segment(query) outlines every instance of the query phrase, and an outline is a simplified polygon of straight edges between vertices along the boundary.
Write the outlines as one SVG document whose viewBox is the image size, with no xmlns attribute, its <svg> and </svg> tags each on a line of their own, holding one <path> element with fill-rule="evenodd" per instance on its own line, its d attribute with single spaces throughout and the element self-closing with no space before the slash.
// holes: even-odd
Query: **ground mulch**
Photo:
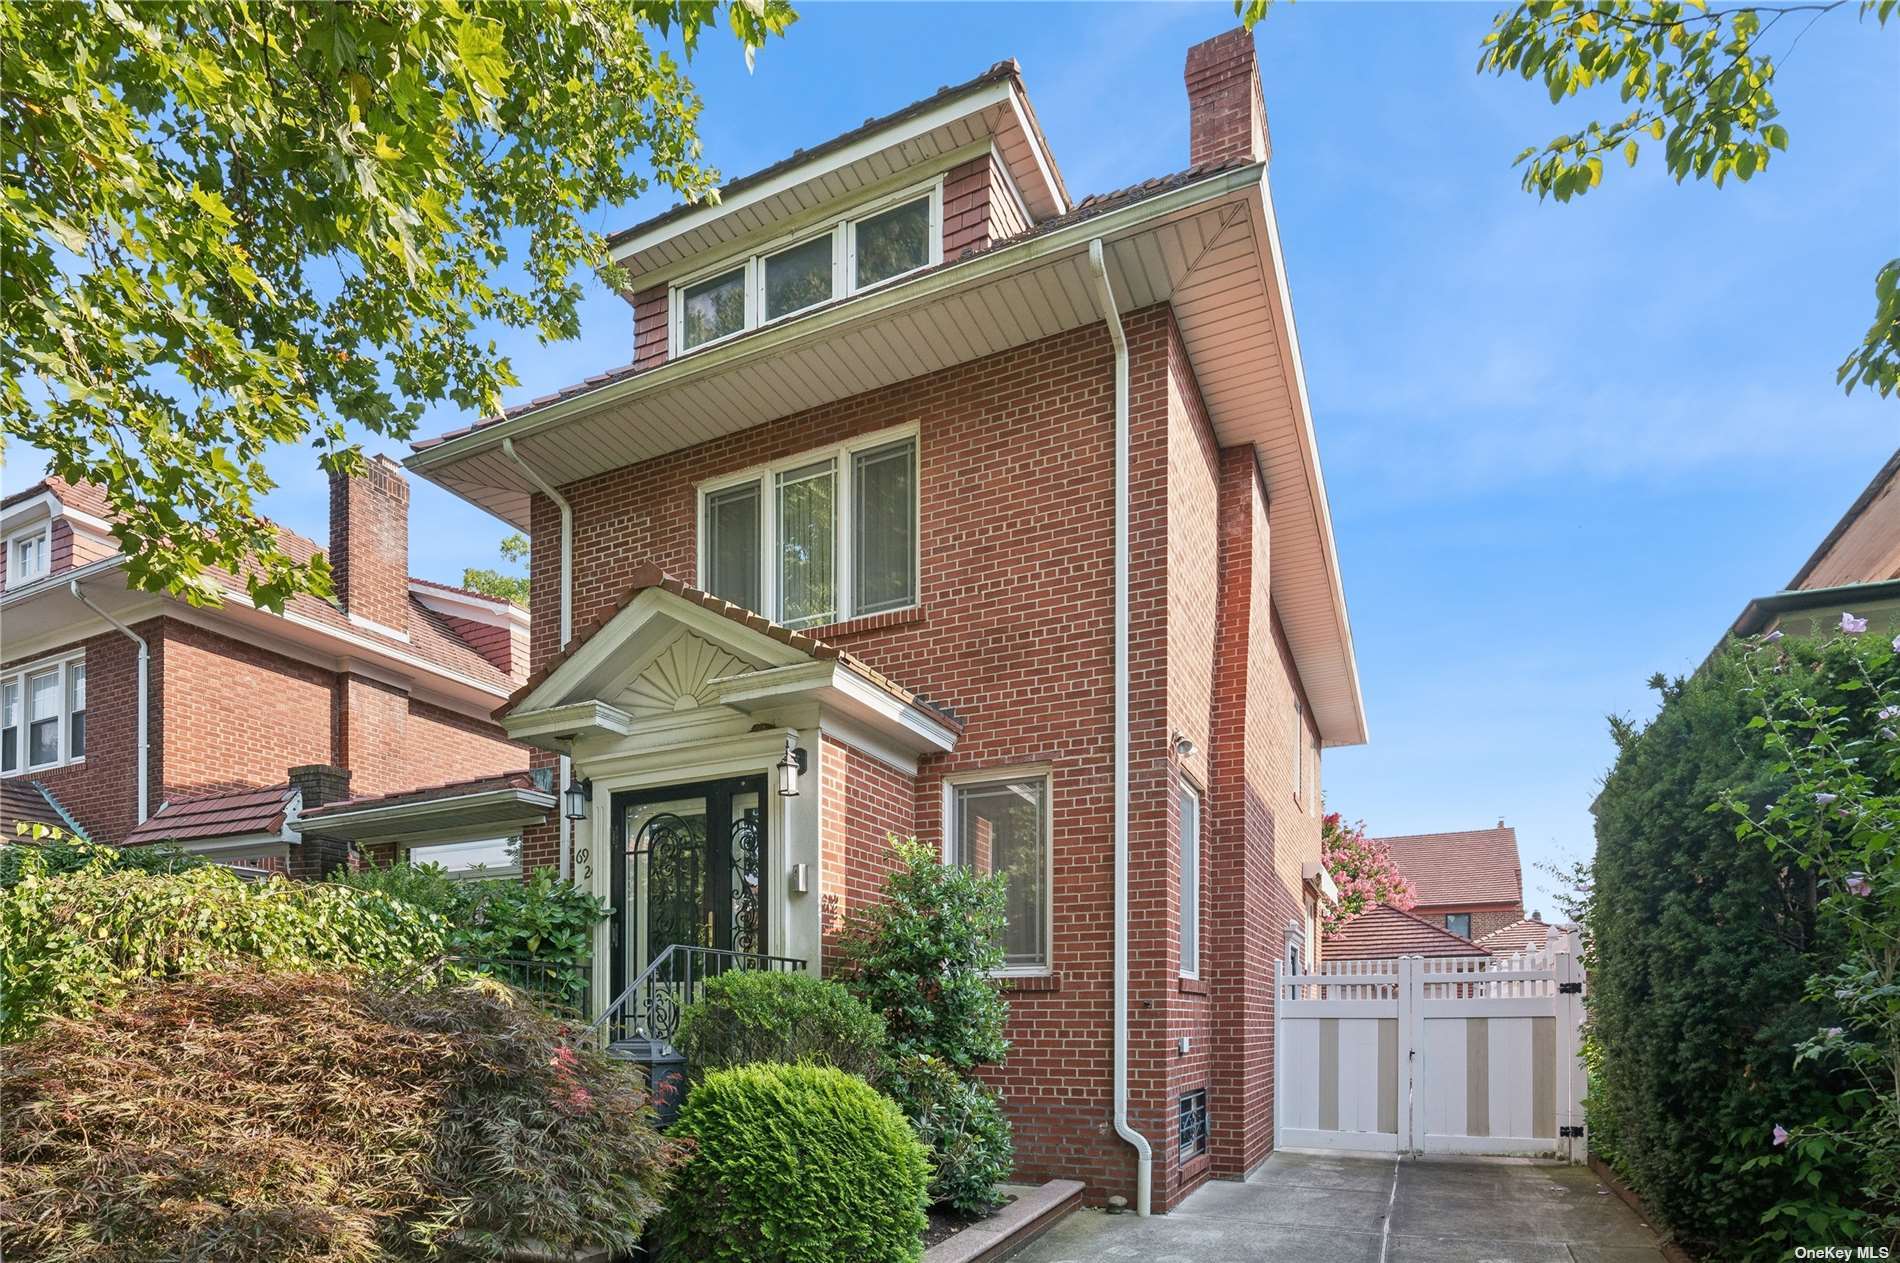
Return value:
<svg viewBox="0 0 1900 1263">
<path fill-rule="evenodd" d="M 929 1223 L 924 1236 L 924 1248 L 928 1249 L 954 1236 L 965 1229 L 992 1216 L 1017 1199 L 1013 1195 L 1006 1195 L 989 1214 L 971 1217 L 942 1209 L 933 1209 L 928 1212 Z"/>
</svg>

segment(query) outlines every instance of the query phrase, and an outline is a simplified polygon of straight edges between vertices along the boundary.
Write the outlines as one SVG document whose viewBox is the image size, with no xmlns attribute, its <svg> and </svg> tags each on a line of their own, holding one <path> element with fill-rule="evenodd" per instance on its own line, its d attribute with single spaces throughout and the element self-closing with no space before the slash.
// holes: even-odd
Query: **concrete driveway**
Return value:
<svg viewBox="0 0 1900 1263">
<path fill-rule="evenodd" d="M 1298 1260 L 1316 1263 L 1664 1263 L 1655 1233 L 1585 1167 L 1506 1160 L 1428 1158 L 1410 1160 L 1282 1153 L 1274 1155 L 1244 1183 L 1213 1181 L 1199 1189 L 1171 1214 L 1142 1219 L 1081 1210 L 1013 1258 L 1012 1263 L 1248 1263 L 1258 1260 Z"/>
</svg>

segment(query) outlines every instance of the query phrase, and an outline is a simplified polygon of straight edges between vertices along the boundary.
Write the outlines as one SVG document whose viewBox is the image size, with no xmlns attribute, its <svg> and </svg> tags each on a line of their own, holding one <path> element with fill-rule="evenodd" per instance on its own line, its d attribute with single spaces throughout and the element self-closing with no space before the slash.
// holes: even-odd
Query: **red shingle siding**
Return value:
<svg viewBox="0 0 1900 1263">
<path fill-rule="evenodd" d="M 667 361 L 670 342 L 668 300 L 668 287 L 661 285 L 632 295 L 634 311 L 634 338 L 632 366 L 636 372 L 656 366 Z"/>
<path fill-rule="evenodd" d="M 944 178 L 942 223 L 944 260 L 953 260 L 966 250 L 980 250 L 1030 227 L 1008 183 L 1008 175 L 993 154 L 982 154 L 948 171 Z"/>
<path fill-rule="evenodd" d="M 436 616 L 457 636 L 498 669 L 517 681 L 526 677 L 528 645 L 526 635 L 509 627 L 462 618 L 437 611 Z"/>
</svg>

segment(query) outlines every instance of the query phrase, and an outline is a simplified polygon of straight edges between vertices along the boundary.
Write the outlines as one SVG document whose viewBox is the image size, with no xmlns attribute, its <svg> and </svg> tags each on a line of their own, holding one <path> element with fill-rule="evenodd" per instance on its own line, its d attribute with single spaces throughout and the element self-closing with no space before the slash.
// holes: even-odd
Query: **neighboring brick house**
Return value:
<svg viewBox="0 0 1900 1263">
<path fill-rule="evenodd" d="M 337 585 L 335 602 L 296 596 L 280 616 L 256 610 L 230 575 L 214 574 L 225 603 L 211 608 L 128 588 L 102 490 L 50 478 L 0 502 L 5 551 L 0 563 L 0 785 L 0 831 L 10 840 L 21 822 L 56 824 L 110 843 L 172 842 L 237 865 L 317 877 L 348 857 L 347 844 L 300 836 L 299 814 L 333 799 L 525 769 L 529 752 L 509 741 L 490 713 L 528 673 L 526 613 L 505 602 L 408 576 L 408 483 L 399 466 L 377 457 L 362 478 L 332 480 L 330 556 Z M 381 838 L 386 850 L 406 849 L 408 841 L 481 845 L 429 852 L 430 859 L 499 861 L 507 835 L 425 837 L 413 829 Z M 525 802 L 515 829 L 545 820 L 553 800 L 545 790 Z M 307 559 L 318 545 L 282 530 L 286 551 Z"/>
<path fill-rule="evenodd" d="M 1521 872 L 1515 830 L 1500 820 L 1495 828 L 1381 838 L 1399 872 L 1414 884 L 1416 901 L 1411 914 L 1470 941 L 1524 919 Z M 1333 953 L 1329 936 L 1326 952 Z"/>
<path fill-rule="evenodd" d="M 1490 949 L 1443 929 L 1441 925 L 1410 912 L 1400 910 L 1386 904 L 1378 904 L 1355 916 L 1339 929 L 1325 936 L 1324 959 L 1328 961 L 1384 959 L 1405 955 L 1470 957 L 1488 955 Z"/>
<path fill-rule="evenodd" d="M 1866 619 L 1871 630 L 1889 635 L 1900 631 L 1900 453 L 1897 449 L 1781 591 L 1752 599 L 1730 627 L 1731 636 L 1747 636 L 1779 629 L 1791 635 L 1827 634 L 1838 630 L 1843 613 Z"/>
<path fill-rule="evenodd" d="M 1008 875 L 1009 1062 L 992 1074 L 1014 1122 L 1019 1176 L 1083 1178 L 1092 1199 L 1139 1195 L 1138 1137 L 1151 1148 L 1152 1205 L 1165 1210 L 1208 1177 L 1240 1178 L 1268 1154 L 1274 1131 L 1272 970 L 1301 940 L 1320 894 L 1320 748 L 1365 740 L 1363 706 L 1267 177 L 1269 144 L 1252 39 L 1233 31 L 1188 52 L 1192 146 L 1186 170 L 1078 203 L 1069 197 L 1013 61 L 987 71 L 609 239 L 629 281 L 631 363 L 418 446 L 408 467 L 532 535 L 533 676 L 498 714 L 510 734 L 571 765 L 586 811 L 528 839 L 530 860 L 559 861 L 617 909 L 597 940 L 597 1006 L 676 944 L 791 956 L 828 969 L 843 915 L 873 898 L 890 863 L 887 835 L 917 835 L 953 858 Z"/>
<path fill-rule="evenodd" d="M 1482 935 L 1476 943 L 1489 952 L 1505 954 L 1542 951 L 1549 946 L 1552 927 L 1543 921 L 1540 913 L 1535 912 L 1528 917 Z"/>
</svg>

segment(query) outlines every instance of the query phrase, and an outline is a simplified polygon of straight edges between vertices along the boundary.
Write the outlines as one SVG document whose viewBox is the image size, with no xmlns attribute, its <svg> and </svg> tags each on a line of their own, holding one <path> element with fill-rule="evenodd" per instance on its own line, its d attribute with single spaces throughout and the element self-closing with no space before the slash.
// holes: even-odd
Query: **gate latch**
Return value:
<svg viewBox="0 0 1900 1263">
<path fill-rule="evenodd" d="M 1583 987 L 1583 983 L 1576 981 L 1559 983 L 1557 988 L 1558 994 L 1581 994 Z"/>
<path fill-rule="evenodd" d="M 1585 1128 L 1581 1126 L 1560 1126 L 1558 1130 L 1560 1138 L 1582 1138 L 1585 1134 Z"/>
</svg>

